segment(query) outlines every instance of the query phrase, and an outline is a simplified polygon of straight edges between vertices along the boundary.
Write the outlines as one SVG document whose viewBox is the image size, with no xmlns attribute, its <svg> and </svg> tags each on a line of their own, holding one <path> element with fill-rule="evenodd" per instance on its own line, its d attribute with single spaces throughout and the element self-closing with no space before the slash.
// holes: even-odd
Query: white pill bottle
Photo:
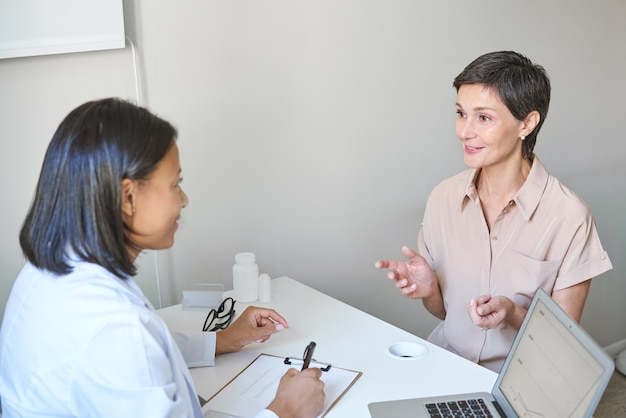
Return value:
<svg viewBox="0 0 626 418">
<path fill-rule="evenodd" d="M 242 252 L 235 255 L 235 263 L 233 267 L 233 285 L 235 301 L 243 303 L 248 303 L 256 301 L 258 297 L 258 290 L 259 268 L 256 262 L 255 254 L 250 252 Z"/>
</svg>

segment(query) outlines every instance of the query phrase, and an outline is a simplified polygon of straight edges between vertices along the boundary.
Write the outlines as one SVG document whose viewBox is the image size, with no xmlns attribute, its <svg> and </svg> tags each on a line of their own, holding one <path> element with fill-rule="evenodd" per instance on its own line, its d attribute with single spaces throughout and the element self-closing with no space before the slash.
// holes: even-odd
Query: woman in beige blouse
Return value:
<svg viewBox="0 0 626 418">
<path fill-rule="evenodd" d="M 456 110 L 456 133 L 464 150 L 464 160 L 468 169 L 440 183 L 429 196 L 418 241 L 417 252 L 404 246 L 401 253 L 409 260 L 379 260 L 375 267 L 389 269 L 388 274 L 404 296 L 422 300 L 427 310 L 442 321 L 427 338 L 432 342 L 495 371 L 499 371 L 537 288 L 542 287 L 575 321 L 580 319 L 592 278 L 612 268 L 610 261 L 599 240 L 592 213 L 584 201 L 550 174 L 533 151 L 538 134 L 547 114 L 550 97 L 550 82 L 544 69 L 514 51 L 501 51 L 482 55 L 467 66 L 455 79 L 453 84 L 457 91 Z"/>
</svg>

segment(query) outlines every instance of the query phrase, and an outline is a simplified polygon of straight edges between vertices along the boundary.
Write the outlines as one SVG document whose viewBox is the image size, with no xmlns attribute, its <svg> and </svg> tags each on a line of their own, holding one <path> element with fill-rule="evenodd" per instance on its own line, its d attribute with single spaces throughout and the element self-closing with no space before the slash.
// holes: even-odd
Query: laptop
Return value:
<svg viewBox="0 0 626 418">
<path fill-rule="evenodd" d="M 372 418 L 414 418 L 436 416 L 446 416 L 440 409 L 452 409 L 452 416 L 459 416 L 463 410 L 473 410 L 476 414 L 468 416 L 519 417 L 591 417 L 613 373 L 614 363 L 609 355 L 574 321 L 559 307 L 545 291 L 538 289 L 533 299 L 491 393 L 475 393 L 375 402 L 368 405 Z M 478 410 L 485 410 L 484 415 L 478 415 Z"/>
</svg>

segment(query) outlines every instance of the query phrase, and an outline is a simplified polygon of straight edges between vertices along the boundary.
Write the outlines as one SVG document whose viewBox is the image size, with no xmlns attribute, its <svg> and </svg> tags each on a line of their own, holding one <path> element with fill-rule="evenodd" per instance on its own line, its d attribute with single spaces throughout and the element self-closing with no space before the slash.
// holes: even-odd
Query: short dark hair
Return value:
<svg viewBox="0 0 626 418">
<path fill-rule="evenodd" d="M 483 84 L 497 93 L 503 102 L 516 119 L 521 121 L 533 111 L 537 111 L 540 116 L 540 121 L 533 131 L 527 136 L 522 145 L 523 158 L 532 159 L 537 135 L 547 115 L 550 99 L 550 83 L 547 73 L 542 66 L 532 63 L 528 58 L 514 51 L 499 51 L 485 54 L 476 59 L 466 67 L 454 80 L 453 85 L 458 91 L 463 84 Z"/>
<path fill-rule="evenodd" d="M 123 179 L 142 180 L 148 178 L 176 140 L 177 131 L 170 123 L 156 116 L 146 109 L 117 98 L 107 98 L 82 104 L 68 114 L 58 127 L 46 151 L 34 198 L 20 232 L 20 245 L 27 260 L 37 267 L 58 274 L 68 274 L 72 270 L 68 262 L 70 253 L 82 260 L 99 264 L 121 279 L 137 273 L 128 249 L 137 247 L 128 239 L 128 227 L 123 221 L 121 205 L 121 184 Z"/>
</svg>

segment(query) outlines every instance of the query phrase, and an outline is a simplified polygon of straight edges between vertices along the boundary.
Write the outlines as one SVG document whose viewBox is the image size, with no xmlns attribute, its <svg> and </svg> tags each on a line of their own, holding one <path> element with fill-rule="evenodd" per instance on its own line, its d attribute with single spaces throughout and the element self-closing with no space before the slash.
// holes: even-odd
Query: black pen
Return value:
<svg viewBox="0 0 626 418">
<path fill-rule="evenodd" d="M 309 343 L 305 349 L 304 354 L 303 365 L 301 371 L 309 367 L 316 345 L 317 344 L 313 341 Z"/>
</svg>

